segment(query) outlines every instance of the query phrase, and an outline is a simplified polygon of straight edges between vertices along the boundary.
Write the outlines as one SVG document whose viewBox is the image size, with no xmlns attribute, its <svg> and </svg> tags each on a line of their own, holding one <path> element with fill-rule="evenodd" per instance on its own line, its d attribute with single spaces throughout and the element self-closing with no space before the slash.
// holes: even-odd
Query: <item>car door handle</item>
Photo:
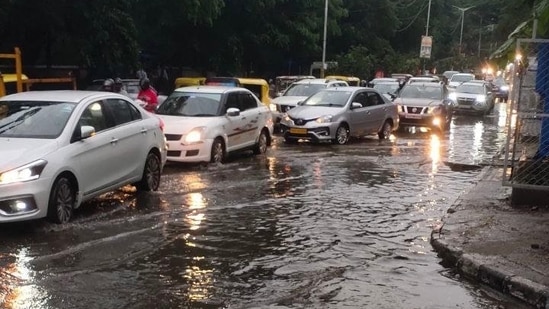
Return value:
<svg viewBox="0 0 549 309">
<path fill-rule="evenodd" d="M 147 129 L 146 128 L 142 128 L 140 132 L 143 134 L 146 134 L 147 133 Z"/>
<path fill-rule="evenodd" d="M 110 142 L 110 143 L 114 145 L 117 144 L 118 140 L 117 138 L 112 138 Z"/>
</svg>

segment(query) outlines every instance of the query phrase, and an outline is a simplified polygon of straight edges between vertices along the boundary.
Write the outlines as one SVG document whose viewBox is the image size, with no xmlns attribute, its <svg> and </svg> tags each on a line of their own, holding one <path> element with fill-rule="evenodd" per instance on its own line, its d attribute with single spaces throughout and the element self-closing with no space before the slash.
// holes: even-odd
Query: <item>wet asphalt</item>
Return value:
<svg viewBox="0 0 549 309">
<path fill-rule="evenodd" d="M 441 136 L 419 129 L 396 133 L 391 139 L 380 141 L 374 136 L 352 141 L 344 146 L 303 143 L 287 146 L 279 136 L 265 155 L 257 156 L 247 153 L 233 154 L 224 165 L 167 164 L 159 192 L 135 194 L 132 187 L 125 187 L 83 205 L 72 222 L 61 227 L 42 220 L 1 226 L 0 238 L 0 308 L 341 308 L 527 308 L 496 292 L 467 281 L 443 266 L 429 243 L 430 233 L 456 198 L 475 184 L 483 166 L 491 165 L 506 141 L 506 104 L 498 104 L 491 115 L 482 117 L 454 116 L 450 130 Z"/>
</svg>

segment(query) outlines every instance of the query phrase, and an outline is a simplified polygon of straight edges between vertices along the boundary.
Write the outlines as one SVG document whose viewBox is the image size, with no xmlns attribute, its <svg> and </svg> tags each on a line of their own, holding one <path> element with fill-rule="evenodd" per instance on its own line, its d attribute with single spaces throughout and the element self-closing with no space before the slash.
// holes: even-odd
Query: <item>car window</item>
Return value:
<svg viewBox="0 0 549 309">
<path fill-rule="evenodd" d="M 230 108 L 236 108 L 240 109 L 239 102 L 239 97 L 238 93 L 234 92 L 228 94 L 227 99 L 225 105 L 227 110 Z"/>
<path fill-rule="evenodd" d="M 243 111 L 255 108 L 258 106 L 256 100 L 252 94 L 240 92 L 238 96 L 239 98 L 239 105 L 240 111 Z"/>
<path fill-rule="evenodd" d="M 480 86 L 472 84 L 461 84 L 456 88 L 456 92 L 464 93 L 477 94 L 482 94 L 484 90 L 484 86 Z"/>
<path fill-rule="evenodd" d="M 88 105 L 82 114 L 78 122 L 79 126 L 90 126 L 94 127 L 96 133 L 100 132 L 108 128 L 106 116 L 104 112 L 103 106 L 101 102 L 97 101 L 92 103 Z"/>
<path fill-rule="evenodd" d="M 368 95 L 368 106 L 374 106 L 379 105 L 384 103 L 384 101 L 379 97 L 377 93 L 373 92 L 369 92 Z"/>
<path fill-rule="evenodd" d="M 475 78 L 471 75 L 464 75 L 456 74 L 454 75 L 453 75 L 450 81 L 455 82 L 464 82 L 469 81 Z"/>
<path fill-rule="evenodd" d="M 74 103 L 62 102 L 51 102 L 47 101 L 41 102 L 34 101 L 30 102 L 22 101 L 7 101 L 0 103 L 2 107 L 3 118 L 0 117 L 0 137 L 29 138 L 35 138 L 52 139 L 58 137 L 62 132 L 76 105 Z"/>
<path fill-rule="evenodd" d="M 184 116 L 193 117 L 200 117 L 219 116 L 221 108 L 221 94 L 217 93 L 205 93 L 181 92 L 175 91 L 157 108 L 156 113 L 162 115 Z"/>
<path fill-rule="evenodd" d="M 352 94 L 352 91 L 320 91 L 313 95 L 303 102 L 303 106 L 318 106 L 339 107 L 343 107 L 347 102 Z"/>
<path fill-rule="evenodd" d="M 436 87 L 423 85 L 409 84 L 403 88 L 400 93 L 398 97 L 407 98 L 430 99 L 438 100 L 442 100 L 444 95 L 441 87 Z"/>
<path fill-rule="evenodd" d="M 136 120 L 141 119 L 141 113 L 137 109 L 137 108 L 130 103 L 124 100 L 120 99 L 107 99 L 107 105 L 113 117 L 116 126 L 118 125 L 130 122 Z"/>
<path fill-rule="evenodd" d="M 363 106 L 361 107 L 367 107 L 368 105 L 368 96 L 366 92 L 358 92 L 353 99 L 353 103 L 359 103 Z"/>
<path fill-rule="evenodd" d="M 298 84 L 294 83 L 288 88 L 284 94 L 284 96 L 310 96 L 315 93 L 323 89 L 328 85 L 324 84 L 310 84 L 312 83 Z"/>
</svg>

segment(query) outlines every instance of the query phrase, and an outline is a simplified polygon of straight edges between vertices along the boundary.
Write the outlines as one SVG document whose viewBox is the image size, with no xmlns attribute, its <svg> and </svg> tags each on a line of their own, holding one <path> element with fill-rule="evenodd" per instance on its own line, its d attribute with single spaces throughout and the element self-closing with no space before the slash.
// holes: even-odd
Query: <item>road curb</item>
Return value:
<svg viewBox="0 0 549 309">
<path fill-rule="evenodd" d="M 510 295 L 523 301 L 540 309 L 549 309 L 549 287 L 537 283 L 522 277 L 514 274 L 510 271 L 501 269 L 490 263 L 483 262 L 474 255 L 464 254 L 462 249 L 451 245 L 443 239 L 433 237 L 434 233 L 431 237 L 431 244 L 442 260 L 444 266 L 455 268 L 461 274 L 467 278 L 489 286 L 502 293 Z"/>
</svg>

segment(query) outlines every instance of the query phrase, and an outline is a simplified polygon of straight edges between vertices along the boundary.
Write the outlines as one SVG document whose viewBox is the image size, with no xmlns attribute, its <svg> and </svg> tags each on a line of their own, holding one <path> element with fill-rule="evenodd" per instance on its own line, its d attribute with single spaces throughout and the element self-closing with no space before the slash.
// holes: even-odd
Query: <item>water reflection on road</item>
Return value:
<svg viewBox="0 0 549 309">
<path fill-rule="evenodd" d="M 429 243 L 430 232 L 458 196 L 474 184 L 483 164 L 489 164 L 505 140 L 504 112 L 482 118 L 456 117 L 448 133 L 442 137 L 419 131 L 403 132 L 387 142 L 368 138 L 343 146 L 300 144 L 286 145 L 277 140 L 266 156 L 237 155 L 226 164 L 217 166 L 168 165 L 160 192 L 135 195 L 129 187 L 85 205 L 73 222 L 63 227 L 41 222 L 7 225 L 0 238 L 0 303 L 6 308 L 489 308 L 512 303 L 514 309 L 521 306 L 465 281 L 441 266 Z"/>
</svg>

